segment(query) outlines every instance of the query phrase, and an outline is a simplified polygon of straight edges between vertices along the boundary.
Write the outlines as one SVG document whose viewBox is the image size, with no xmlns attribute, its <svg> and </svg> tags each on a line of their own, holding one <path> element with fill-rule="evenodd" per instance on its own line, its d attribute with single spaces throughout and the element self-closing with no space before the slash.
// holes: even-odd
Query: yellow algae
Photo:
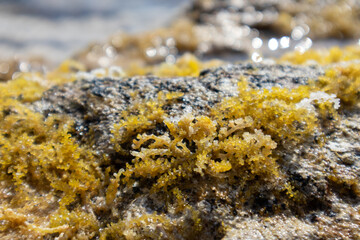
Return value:
<svg viewBox="0 0 360 240">
<path fill-rule="evenodd" d="M 46 89 L 47 88 L 37 81 L 32 80 L 21 77 L 20 77 L 6 83 L 0 83 L 0 94 L 2 101 L 5 101 L 10 99 L 15 99 L 21 102 L 32 102 L 40 99 L 42 94 Z"/>
<path fill-rule="evenodd" d="M 41 235 L 48 234 L 50 230 L 43 230 L 43 228 L 48 229 L 57 229 L 56 233 L 64 224 L 68 225 L 66 231 L 77 226 L 82 226 L 82 223 L 74 224 L 66 220 L 64 214 L 65 208 L 79 197 L 85 201 L 94 195 L 99 188 L 102 174 L 98 170 L 98 162 L 94 161 L 92 153 L 84 147 L 80 147 L 69 134 L 71 122 L 57 119 L 56 117 L 51 117 L 44 121 L 42 115 L 29 111 L 19 112 L 15 114 L 11 114 L 3 118 L 1 122 L 1 130 L 0 141 L 1 149 L 0 153 L 1 181 L 6 182 L 9 186 L 13 185 L 16 187 L 17 197 L 10 199 L 6 202 L 1 202 L 1 208 L 5 211 L 12 208 L 15 215 L 20 213 L 16 212 L 26 209 L 33 209 L 37 206 L 29 206 L 37 195 L 41 197 L 43 194 L 52 196 L 53 199 L 48 203 L 46 197 L 42 202 L 39 198 L 39 204 L 49 205 L 48 214 L 55 214 L 61 210 L 61 219 L 49 221 L 48 216 L 41 217 L 44 223 L 51 222 L 55 224 L 37 226 L 32 224 L 29 230 L 35 232 L 34 235 Z M 82 221 L 85 213 L 75 210 L 78 212 L 68 212 L 72 219 L 79 219 L 75 221 Z M 9 224 L 14 224 L 14 218 L 8 218 L 9 214 L 4 214 L 2 219 Z M 28 221 L 33 221 L 30 215 L 25 215 L 26 217 L 22 226 L 30 226 Z"/>
<path fill-rule="evenodd" d="M 318 82 L 319 88 L 328 93 L 334 94 L 340 99 L 342 104 L 346 106 L 352 106 L 359 103 L 360 97 L 360 66 L 357 64 L 352 64 L 345 67 L 336 67 L 327 71 L 325 75 L 320 77 Z"/>
<path fill-rule="evenodd" d="M 114 144 L 116 151 L 123 152 L 121 145 L 122 144 L 127 142 L 139 132 L 154 127 L 158 123 L 162 123 L 167 116 L 162 108 L 165 105 L 170 103 L 183 95 L 183 93 L 164 93 L 160 92 L 158 95 L 157 100 L 152 100 L 136 102 L 131 106 L 129 107 L 128 111 L 121 112 L 121 117 L 124 119 L 114 126 L 112 132 L 114 136 L 111 140 Z M 132 97 L 136 97 L 136 93 L 134 93 Z"/>
<path fill-rule="evenodd" d="M 51 86 L 52 77 L 45 79 L 44 74 L 20 74 L 14 79 L 0 85 L 0 147 L 0 180 L 3 186 L 7 186 L 10 195 L 5 195 L 0 202 L 1 213 L 0 218 L 3 224 L 2 231 L 10 236 L 12 231 L 16 231 L 18 236 L 39 237 L 55 233 L 66 233 L 69 237 L 76 236 L 81 228 L 86 229 L 90 222 L 85 212 L 76 208 L 72 211 L 65 210 L 67 206 L 79 198 L 85 202 L 99 190 L 101 179 L 103 175 L 98 168 L 99 162 L 94 160 L 93 153 L 84 146 L 79 146 L 71 135 L 72 127 L 72 120 L 55 115 L 44 119 L 43 115 L 33 111 L 25 104 L 38 100 L 43 92 Z M 54 76 L 58 82 L 67 82 L 67 73 L 63 72 L 64 75 Z M 90 230 L 85 234 L 94 234 L 97 229 L 91 226 Z M 65 218 L 64 213 L 68 213 L 69 217 Z M 65 71 L 62 66 L 60 71 Z"/>
<path fill-rule="evenodd" d="M 158 65 L 153 66 L 141 67 L 135 65 L 125 70 L 126 75 L 130 76 L 151 74 L 160 77 L 167 77 L 186 76 L 190 76 L 197 77 L 202 70 L 213 67 L 220 66 L 223 62 L 219 60 L 213 60 L 205 62 L 202 62 L 193 55 L 191 54 L 185 54 L 178 59 L 177 59 L 175 63 L 167 63 L 165 62 Z"/>
<path fill-rule="evenodd" d="M 226 126 L 228 120 L 237 119 L 248 117 L 252 118 L 251 129 L 262 129 L 265 133 L 271 135 L 275 140 L 284 139 L 298 141 L 302 141 L 318 126 L 317 122 L 318 120 L 314 112 L 309 112 L 308 109 L 298 106 L 301 100 L 309 97 L 312 90 L 312 86 L 301 86 L 291 90 L 284 88 L 274 87 L 270 90 L 258 90 L 252 89 L 240 84 L 239 87 L 239 97 L 224 99 L 220 105 L 219 109 L 214 108 L 213 114 L 221 124 Z"/>
<path fill-rule="evenodd" d="M 80 63 L 76 61 L 72 60 L 66 60 L 60 64 L 59 67 L 47 73 L 45 73 L 43 77 L 49 84 L 54 85 L 58 85 L 74 81 L 78 78 L 76 78 L 76 73 L 80 71 L 85 71 L 85 67 Z"/>
<path fill-rule="evenodd" d="M 360 46 L 349 46 L 342 48 L 338 47 L 334 47 L 330 49 L 311 49 L 304 52 L 296 51 L 287 53 L 278 60 L 278 62 L 283 63 L 302 64 L 313 63 L 317 63 L 323 65 L 358 60 L 360 59 Z"/>
<path fill-rule="evenodd" d="M 325 75 L 307 86 L 300 86 L 292 90 L 276 87 L 261 90 L 249 88 L 245 78 L 239 80 L 238 95 L 222 99 L 207 115 L 186 114 L 176 119 L 166 115 L 166 107 L 179 101 L 184 94 L 177 92 L 160 92 L 155 99 L 143 100 L 137 99 L 137 92 L 132 92 L 133 104 L 119 114 L 121 120 L 113 126 L 111 142 L 121 158 L 125 156 L 128 160 L 122 169 L 109 165 L 109 161 L 98 156 L 91 150 L 93 146 L 81 145 L 72 135 L 73 119 L 53 114 L 46 118 L 30 109 L 28 104 L 39 99 L 44 91 L 52 86 L 76 80 L 76 71 L 85 71 L 79 63 L 68 61 L 49 74 L 21 74 L 8 82 L 0 84 L 0 206 L 1 236 L 40 238 L 48 237 L 117 239 L 172 238 L 202 231 L 205 219 L 190 203 L 188 190 L 195 182 L 205 189 L 213 189 L 213 194 L 206 191 L 193 193 L 196 200 L 211 196 L 223 200 L 229 205 L 241 208 L 246 201 L 253 198 L 265 184 L 274 195 L 283 197 L 289 203 L 304 200 L 280 167 L 281 157 L 278 153 L 286 147 L 313 141 L 315 132 L 321 130 L 323 122 L 337 117 L 337 104 L 331 93 L 341 100 L 341 106 L 352 107 L 359 103 L 360 71 L 356 64 L 328 69 Z M 121 189 L 130 189 L 135 186 L 149 190 L 149 194 L 160 194 L 169 214 L 153 212 L 127 218 L 117 212 L 124 198 L 118 194 Z M 162 76 L 196 76 L 207 65 L 190 56 L 186 56 L 173 65 L 166 64 L 154 67 L 144 72 Z M 302 64 L 312 59 L 322 64 L 358 59 L 360 52 L 335 49 L 324 55 L 314 51 L 290 57 L 284 60 Z M 328 179 L 340 185 L 344 184 L 359 196 L 359 186 L 354 179 L 347 180 L 335 174 Z M 320 92 L 327 94 L 325 98 L 313 97 Z M 110 217 L 103 219 L 97 217 L 103 214 Z M 160 126 L 163 130 L 158 132 L 152 131 Z M 231 198 L 229 192 L 235 192 Z"/>
<path fill-rule="evenodd" d="M 120 169 L 118 173 L 115 176 L 115 177 L 110 180 L 110 183 L 106 191 L 106 203 L 107 205 L 111 205 L 116 197 L 117 191 L 120 185 L 120 177 L 122 173 L 125 170 L 121 169 Z"/>
<path fill-rule="evenodd" d="M 110 224 L 101 234 L 100 237 L 101 240 L 114 239 L 129 239 L 133 240 L 150 239 L 174 239 L 174 224 L 163 214 L 145 214 L 140 217 L 126 221 L 118 221 L 120 222 Z M 157 226 L 154 230 L 151 226 L 154 225 L 153 224 Z"/>
<path fill-rule="evenodd" d="M 302 86 L 291 90 L 274 87 L 269 90 L 258 90 L 249 88 L 246 79 L 239 80 L 238 96 L 225 99 L 213 108 L 209 116 L 195 116 L 187 113 L 178 120 L 171 120 L 164 112 L 161 118 L 154 118 L 147 102 L 138 102 L 122 113 L 124 117 L 120 124 L 115 126 L 113 143 L 118 144 L 123 138 L 115 131 L 121 131 L 123 136 L 132 136 L 133 141 L 130 151 L 133 160 L 127 164 L 123 173 L 122 182 L 130 187 L 136 182 L 150 186 L 153 193 L 160 192 L 168 194 L 176 199 L 176 208 L 180 210 L 189 206 L 182 193 L 182 189 L 195 180 L 199 181 L 210 178 L 219 183 L 226 181 L 229 185 L 236 183 L 240 189 L 245 188 L 249 192 L 239 192 L 235 204 L 241 206 L 242 199 L 251 198 L 257 191 L 263 181 L 273 185 L 273 192 L 279 195 L 285 192 L 290 201 L 299 201 L 303 199 L 281 171 L 278 161 L 277 149 L 283 147 L 287 144 L 296 144 L 308 141 L 309 137 L 313 136 L 315 130 L 321 128 L 321 118 L 326 116 L 321 111 L 336 113 L 334 101 L 313 101 L 314 110 L 310 111 L 307 107 L 300 104 L 303 100 L 312 97 L 311 92 L 319 90 L 313 86 Z M 163 121 L 168 131 L 161 135 L 148 134 L 149 130 L 153 129 Z M 156 112 L 164 106 L 164 93 L 160 92 L 157 105 L 153 103 L 149 106 L 156 106 Z M 219 188 L 216 192 L 220 198 L 225 198 Z M 196 221 L 201 225 L 202 219 L 198 217 Z M 140 118 L 142 122 L 140 126 L 136 127 L 139 123 Z M 276 190 L 279 184 L 283 186 Z"/>
<path fill-rule="evenodd" d="M 346 178 L 342 177 L 344 176 L 339 176 L 340 174 L 335 171 L 327 178 L 334 184 L 334 185 L 340 189 L 340 192 L 341 194 L 351 196 L 351 197 L 360 196 L 360 184 L 356 176 L 346 176 Z"/>
<path fill-rule="evenodd" d="M 132 105 L 137 107 L 136 111 L 132 107 L 122 115 L 127 117 L 115 126 L 113 142 L 118 145 L 127 136 L 135 137 L 131 149 L 132 161 L 125 169 L 123 181 L 131 185 L 137 179 L 142 178 L 146 181 L 154 179 L 152 191 L 168 191 L 174 187 L 179 187 L 178 183 L 183 183 L 183 180 L 189 180 L 198 174 L 202 176 L 207 175 L 221 179 L 225 177 L 241 179 L 242 184 L 254 180 L 255 175 L 270 179 L 278 178 L 281 174 L 278 170 L 277 158 L 273 151 L 279 146 L 285 144 L 293 144 L 306 141 L 320 125 L 316 111 L 310 111 L 304 107 L 299 107 L 299 103 L 310 96 L 312 86 L 302 86 L 292 90 L 274 87 L 270 90 L 257 90 L 247 87 L 246 81 L 242 80 L 239 85 L 239 96 L 225 99 L 219 104 L 213 108 L 210 116 L 194 116 L 190 114 L 186 114 L 177 121 L 170 121 L 163 112 L 162 118 L 153 118 L 152 114 L 157 111 L 148 111 L 148 102 Z M 168 130 L 162 135 L 146 134 L 149 130 L 155 128 L 155 122 L 161 123 L 163 120 Z M 329 110 L 334 108 L 334 103 L 325 101 L 320 104 L 326 105 Z M 160 108 L 164 104 L 159 104 L 156 108 Z M 136 112 L 134 116 L 130 114 Z M 117 131 L 121 132 L 121 136 Z"/>
<path fill-rule="evenodd" d="M 145 213 L 137 217 L 129 217 L 125 220 L 121 220 L 115 223 L 109 224 L 104 230 L 100 232 L 100 240 L 115 239 L 125 239 L 129 240 L 144 239 L 176 239 L 180 236 L 185 239 L 193 239 L 200 230 L 201 232 L 201 220 L 199 217 L 199 212 L 195 210 L 190 206 L 187 205 L 181 212 L 182 217 L 179 219 L 173 219 L 164 214 L 153 212 L 155 213 Z"/>
<path fill-rule="evenodd" d="M 360 60 L 360 46 L 350 46 L 342 49 L 338 47 L 334 47 L 329 50 L 316 50 L 312 49 L 303 53 L 299 52 L 292 52 L 285 55 L 278 61 L 282 63 L 287 62 L 294 64 L 303 64 L 316 62 L 322 65 L 345 62 L 349 62 L 348 63 L 328 68 L 324 76 L 319 77 L 318 81 L 312 82 L 319 91 L 323 91 L 327 93 L 335 94 L 340 99 L 342 104 L 346 106 L 352 106 L 359 102 L 360 82 L 360 68 L 356 61 Z"/>
</svg>

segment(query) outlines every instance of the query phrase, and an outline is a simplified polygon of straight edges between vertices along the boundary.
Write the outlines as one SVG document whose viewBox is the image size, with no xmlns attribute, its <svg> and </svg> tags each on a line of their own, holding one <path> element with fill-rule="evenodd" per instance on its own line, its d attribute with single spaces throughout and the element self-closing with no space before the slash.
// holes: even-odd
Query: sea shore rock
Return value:
<svg viewBox="0 0 360 240">
<path fill-rule="evenodd" d="M 198 235 L 208 239 L 358 239 L 360 223 L 360 191 L 359 187 L 360 173 L 360 111 L 357 107 L 350 109 L 340 109 L 337 123 L 330 123 L 315 135 L 326 139 L 321 144 L 315 141 L 308 141 L 290 146 L 283 144 L 278 152 L 279 158 L 278 162 L 280 171 L 289 181 L 298 194 L 303 197 L 291 204 L 276 196 L 266 184 L 257 190 L 257 195 L 248 197 L 239 209 L 234 204 L 231 189 L 236 189 L 236 183 L 229 188 L 225 185 L 211 185 L 216 193 L 208 193 L 200 200 L 193 195 L 201 191 L 205 180 L 200 177 L 193 178 L 192 189 L 185 190 L 191 209 L 197 212 L 202 220 L 202 230 Z M 90 136 L 94 141 L 93 149 L 99 154 L 108 154 L 115 165 L 124 160 L 116 154 L 111 141 L 113 126 L 120 121 L 120 113 L 141 99 L 147 101 L 157 98 L 159 92 L 179 92 L 184 93 L 176 102 L 165 107 L 164 110 L 172 120 L 177 121 L 186 114 L 201 115 L 209 115 L 211 107 L 228 97 L 233 97 L 238 94 L 237 85 L 240 78 L 245 77 L 248 81 L 251 88 L 263 90 L 278 87 L 292 89 L 301 85 L 308 85 L 310 80 L 316 80 L 324 74 L 324 69 L 316 66 L 294 66 L 244 63 L 246 64 L 232 64 L 201 72 L 199 77 L 161 78 L 150 76 L 123 78 L 119 80 L 109 79 L 83 79 L 61 86 L 57 86 L 45 92 L 41 100 L 33 104 L 32 108 L 47 117 L 53 114 L 61 114 L 72 117 L 75 121 L 73 136 L 85 144 Z M 121 188 L 117 194 L 123 196 L 115 205 L 120 211 L 124 219 L 135 219 L 150 213 L 159 212 L 165 215 L 172 223 L 183 222 L 182 228 L 172 235 L 167 235 L 167 230 L 162 224 L 149 223 L 150 231 L 160 234 L 160 238 L 193 239 L 198 238 L 189 232 L 194 220 L 185 212 L 176 214 L 164 209 L 163 198 L 148 191 L 149 186 L 135 184 L 131 189 Z M 151 134 L 165 134 L 165 129 L 154 129 Z M 217 199 L 222 190 L 225 195 Z M 97 216 L 101 219 L 109 216 Z M 129 164 L 132 159 L 125 159 Z"/>
<path fill-rule="evenodd" d="M 168 107 L 165 111 L 172 117 L 179 117 L 188 112 L 195 115 L 208 114 L 211 107 L 218 103 L 224 98 L 237 95 L 237 83 L 241 77 L 247 78 L 251 87 L 259 89 L 264 88 L 279 87 L 292 88 L 296 86 L 306 84 L 308 80 L 316 78 L 324 74 L 324 70 L 318 66 L 299 66 L 245 63 L 247 64 L 230 64 L 214 69 L 201 72 L 199 78 L 193 77 L 161 78 L 153 76 L 130 77 L 117 80 L 107 78 L 81 79 L 75 82 L 55 87 L 45 92 L 41 100 L 34 104 L 34 109 L 43 113 L 46 117 L 50 114 L 64 114 L 76 118 L 75 129 L 80 139 L 87 138 L 87 134 L 90 128 L 94 129 L 96 137 L 96 148 L 106 151 L 111 150 L 110 141 L 110 131 L 113 125 L 119 121 L 119 113 L 134 103 L 131 94 L 136 94 L 136 99 L 143 99 L 147 100 L 156 99 L 157 94 L 161 91 L 168 92 L 180 92 L 185 94 L 179 102 Z"/>
</svg>

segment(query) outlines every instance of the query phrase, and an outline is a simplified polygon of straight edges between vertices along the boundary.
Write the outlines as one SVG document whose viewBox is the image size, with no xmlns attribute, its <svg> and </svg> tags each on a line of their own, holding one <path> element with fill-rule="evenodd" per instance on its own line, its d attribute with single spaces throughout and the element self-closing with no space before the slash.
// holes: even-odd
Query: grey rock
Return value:
<svg viewBox="0 0 360 240">
<path fill-rule="evenodd" d="M 124 110 L 134 102 L 130 96 L 131 92 L 137 92 L 137 97 L 146 100 L 155 98 L 160 91 L 167 92 L 181 92 L 185 95 L 175 104 L 169 106 L 166 110 L 170 117 L 180 116 L 190 109 L 195 115 L 206 114 L 212 106 L 224 98 L 237 95 L 237 83 L 241 77 L 246 77 L 252 88 L 270 88 L 274 86 L 292 88 L 300 84 L 306 84 L 309 79 L 315 79 L 324 73 L 320 67 L 310 66 L 295 66 L 247 63 L 235 65 L 230 64 L 218 68 L 201 71 L 199 78 L 186 77 L 168 78 L 161 78 L 150 76 L 124 78 L 119 80 L 107 79 L 80 80 L 61 86 L 57 86 L 45 92 L 41 100 L 34 104 L 34 109 L 46 116 L 50 114 L 65 114 L 76 119 L 75 126 L 76 134 L 81 141 L 86 141 L 91 128 L 96 139 L 95 148 L 101 152 L 113 152 L 110 142 L 110 132 L 114 124 L 119 121 L 119 112 Z"/>
<path fill-rule="evenodd" d="M 303 202 L 296 203 L 287 206 L 281 203 L 282 199 L 273 195 L 270 187 L 265 184 L 258 189 L 258 196 L 252 196 L 251 203 L 239 209 L 226 203 L 213 200 L 211 191 L 201 202 L 189 197 L 192 208 L 198 211 L 204 223 L 203 239 L 217 239 L 221 237 L 225 239 L 303 239 L 342 238 L 349 239 L 359 236 L 357 232 L 360 222 L 359 180 L 360 176 L 360 147 L 359 142 L 360 110 L 341 111 L 338 123 L 320 131 L 326 135 L 326 141 L 324 145 L 317 144 L 312 141 L 307 142 L 279 150 L 279 167 L 284 176 L 304 198 Z M 324 73 L 323 68 L 312 66 L 294 66 L 245 63 L 243 64 L 233 64 L 202 71 L 198 77 L 159 78 L 151 76 L 124 78 L 119 80 L 107 79 L 80 80 L 61 86 L 57 86 L 45 92 L 42 99 L 32 105 L 33 109 L 47 116 L 51 114 L 63 114 L 75 118 L 74 135 L 82 142 L 86 142 L 89 135 L 94 135 L 94 148 L 99 154 L 106 153 L 117 157 L 110 140 L 112 126 L 120 120 L 119 113 L 131 105 L 135 100 L 131 96 L 135 91 L 139 99 L 154 99 L 160 91 L 167 92 L 181 92 L 185 94 L 177 102 L 164 109 L 170 117 L 178 117 L 190 111 L 195 115 L 208 114 L 211 107 L 225 98 L 237 95 L 237 81 L 244 76 L 252 88 L 259 89 L 270 88 L 274 86 L 292 89 L 297 86 L 307 84 L 310 79 L 315 80 Z M 126 187 L 120 190 L 119 195 L 123 196 L 117 207 L 123 216 L 135 217 L 151 212 L 162 211 L 164 203 L 161 197 L 149 194 L 148 189 L 135 186 L 131 189 Z M 178 215 L 165 211 L 166 216 L 174 222 L 193 223 L 184 215 Z M 228 199 L 236 199 L 236 186 L 218 186 L 229 191 Z M 204 179 L 192 178 L 193 191 L 197 191 Z M 222 222 L 226 227 L 223 233 L 218 230 Z M 271 209 L 275 205 L 281 207 L 275 212 Z M 184 239 L 184 235 L 179 234 L 179 239 Z"/>
</svg>

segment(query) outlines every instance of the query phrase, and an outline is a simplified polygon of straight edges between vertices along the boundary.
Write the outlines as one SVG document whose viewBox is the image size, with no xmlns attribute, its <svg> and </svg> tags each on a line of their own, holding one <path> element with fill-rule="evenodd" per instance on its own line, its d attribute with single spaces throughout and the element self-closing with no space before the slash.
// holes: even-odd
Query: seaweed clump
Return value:
<svg viewBox="0 0 360 240">
<path fill-rule="evenodd" d="M 344 106 L 352 107 L 359 103 L 360 97 L 360 69 L 359 65 L 355 64 L 351 64 L 346 67 L 340 67 L 329 69 L 324 76 L 320 77 L 318 82 L 319 88 L 328 93 L 334 94 L 340 99 Z"/>
<path fill-rule="evenodd" d="M 172 101 L 181 101 L 181 93 L 160 93 L 157 101 L 139 101 L 121 114 L 124 119 L 114 126 L 112 141 L 121 154 L 130 154 L 132 159 L 121 172 L 121 177 L 117 176 L 120 183 L 128 188 L 136 186 L 152 196 L 157 196 L 167 207 L 158 216 L 162 218 L 164 213 L 170 213 L 175 206 L 175 214 L 185 208 L 191 209 L 194 215 L 194 204 L 205 200 L 225 203 L 237 209 L 242 209 L 249 204 L 256 208 L 258 204 L 253 196 L 259 196 L 266 190 L 280 204 L 275 204 L 269 209 L 261 205 L 259 212 L 281 212 L 284 205 L 295 209 L 298 202 L 308 204 L 305 196 L 291 184 L 291 180 L 280 164 L 281 160 L 280 152 L 306 142 L 314 142 L 317 134 L 329 117 L 336 119 L 339 104 L 334 95 L 319 92 L 313 93 L 316 89 L 312 86 L 301 86 L 292 90 L 274 87 L 270 90 L 249 88 L 246 80 L 242 78 L 239 82 L 238 96 L 225 98 L 206 115 L 195 115 L 189 112 L 178 118 L 170 117 L 162 109 Z M 115 237 L 116 230 L 125 231 L 122 221 L 110 226 L 103 234 Z M 203 228 L 204 216 L 198 214 L 197 220 Z M 127 145 L 127 150 L 118 146 L 124 146 L 124 141 L 133 143 Z M 111 201 L 119 201 L 113 192 Z M 166 130 L 155 131 L 159 127 Z M 116 191 L 113 187 L 107 191 Z M 174 221 L 174 228 L 178 227 Z M 171 221 L 168 215 L 167 221 Z"/>
<path fill-rule="evenodd" d="M 41 79 L 39 75 L 25 74 L 0 85 L 0 167 L 1 195 L 0 207 L 1 236 L 11 238 L 37 238 L 61 232 L 68 236 L 91 235 L 99 229 L 95 216 L 88 212 L 80 209 L 84 206 L 76 204 L 70 209 L 69 205 L 76 202 L 86 204 L 102 186 L 103 173 L 99 169 L 99 159 L 94 160 L 93 152 L 86 146 L 80 146 L 71 135 L 73 122 L 65 116 L 50 116 L 45 119 L 43 114 L 32 111 L 28 104 L 39 99 L 42 93 L 60 78 L 68 75 L 64 65 L 55 71 L 61 71 L 62 75 L 49 76 L 46 81 Z"/>
<path fill-rule="evenodd" d="M 360 50 L 359 46 L 349 46 L 342 48 L 338 47 L 334 47 L 330 49 L 325 49 L 321 50 L 317 49 L 311 49 L 305 52 L 297 51 L 287 53 L 278 60 L 281 62 L 286 62 L 294 64 L 302 64 L 315 63 L 323 65 L 334 64 L 334 63 L 354 61 L 360 59 Z"/>
<path fill-rule="evenodd" d="M 212 111 L 208 116 L 194 116 L 189 113 L 177 120 L 168 118 L 162 110 L 162 101 L 156 103 L 156 107 L 147 109 L 155 103 L 148 101 L 138 105 L 138 115 L 131 115 L 115 126 L 113 142 L 122 142 L 128 136 L 136 136 L 131 147 L 131 154 L 134 158 L 132 164 L 128 164 L 123 174 L 126 181 L 130 181 L 132 177 L 136 178 L 141 177 L 148 179 L 157 178 L 154 188 L 167 190 L 167 186 L 171 186 L 182 178 L 190 178 L 197 173 L 201 175 L 217 176 L 222 178 L 230 172 L 229 176 L 234 175 L 241 179 L 247 179 L 245 172 L 249 172 L 249 179 L 255 176 L 279 176 L 275 159 L 272 150 L 277 148 L 277 141 L 280 145 L 282 139 L 291 142 L 301 142 L 311 135 L 316 127 L 319 127 L 316 112 L 312 112 L 297 105 L 300 101 L 310 95 L 309 87 L 302 87 L 292 90 L 277 88 L 269 90 L 256 90 L 248 88 L 245 80 L 239 84 L 239 96 L 226 99 L 216 107 Z M 146 132 L 156 127 L 156 123 L 163 122 L 168 130 L 162 135 L 147 134 Z M 325 103 L 332 109 L 334 103 L 330 101 Z M 119 138 L 119 131 L 122 137 Z"/>
<path fill-rule="evenodd" d="M 315 150 L 328 145 L 335 124 L 342 119 L 343 111 L 355 108 L 359 101 L 359 70 L 357 65 L 332 68 L 316 81 L 291 89 L 276 87 L 267 89 L 255 88 L 243 77 L 239 79 L 237 93 L 216 102 L 201 114 L 191 109 L 168 109 L 184 100 L 184 92 L 168 91 L 159 91 L 155 98 L 141 98 L 136 91 L 129 92 L 132 102 L 126 110 L 118 112 L 118 122 L 113 126 L 111 143 L 115 154 L 110 156 L 100 154 L 91 143 L 79 140 L 73 127 L 76 120 L 67 115 L 49 113 L 45 116 L 33 110 L 32 103 L 40 98 L 45 90 L 56 84 L 73 81 L 81 67 L 73 62 L 67 62 L 56 71 L 40 79 L 34 77 L 30 80 L 19 77 L 0 85 L 0 187 L 0 207 L 1 237 L 18 238 L 139 239 L 194 239 L 200 236 L 205 239 L 221 239 L 231 226 L 228 219 L 236 219 L 238 215 L 258 217 L 262 219 L 289 214 L 298 216 L 299 223 L 318 210 L 325 212 L 331 209 L 324 196 L 319 197 L 323 184 L 338 191 L 340 196 L 359 198 L 359 185 L 351 178 L 344 178 L 341 171 L 325 172 L 318 182 L 312 178 L 306 176 L 309 166 L 305 164 L 312 159 L 295 152 L 303 146 L 312 146 L 310 154 L 317 155 L 315 161 L 327 164 L 326 153 Z M 184 66 L 187 75 L 199 74 L 202 65 L 191 58 Z M 177 75 L 182 69 L 180 65 L 169 69 L 164 75 Z M 351 226 L 348 230 L 349 237 L 357 237 L 355 230 Z M 300 166 L 305 165 L 300 173 L 290 165 L 295 163 Z M 294 155 L 301 159 L 296 161 L 290 158 Z M 340 187 L 347 184 L 345 191 Z"/>
<path fill-rule="evenodd" d="M 92 146 L 81 144 L 74 136 L 74 119 L 64 115 L 50 114 L 46 117 L 30 108 L 32 103 L 39 100 L 44 92 L 53 86 L 71 82 L 84 75 L 85 69 L 79 62 L 66 61 L 53 71 L 44 74 L 38 73 L 28 73 L 16 74 L 13 79 L 0 84 L 0 174 L 1 188 L 0 213 L 1 231 L 0 236 L 11 238 L 37 238 L 41 237 L 90 238 L 98 236 L 101 228 L 106 226 L 107 220 L 100 221 L 97 216 L 104 211 L 103 207 L 98 205 L 102 200 L 104 205 L 111 205 L 112 196 L 109 190 L 106 194 L 105 189 L 117 188 L 118 184 L 114 180 L 110 181 L 109 176 L 110 168 L 105 167 L 110 165 L 106 156 L 100 156 L 93 150 Z M 185 71 L 185 74 L 197 74 L 203 67 L 196 58 L 189 56 L 168 70 L 168 74 L 176 74 L 180 71 Z M 104 71 L 95 71 L 92 73 L 102 75 Z M 109 68 L 105 74 L 113 75 Z M 167 98 L 172 98 L 170 93 Z M 162 112 L 157 115 L 161 116 Z"/>
</svg>

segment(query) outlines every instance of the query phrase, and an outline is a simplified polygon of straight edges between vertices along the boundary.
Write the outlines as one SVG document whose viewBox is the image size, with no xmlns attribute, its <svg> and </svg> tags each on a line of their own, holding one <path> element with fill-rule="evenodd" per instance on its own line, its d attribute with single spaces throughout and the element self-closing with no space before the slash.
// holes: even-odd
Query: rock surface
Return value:
<svg viewBox="0 0 360 240">
<path fill-rule="evenodd" d="M 289 207 L 277 200 L 266 187 L 259 190 L 259 195 L 253 197 L 252 203 L 241 208 L 236 208 L 224 200 L 220 201 L 207 197 L 200 201 L 190 200 L 190 204 L 200 215 L 204 222 L 201 237 L 208 239 L 354 239 L 360 238 L 360 191 L 359 187 L 360 173 L 360 109 L 340 111 L 338 125 L 333 124 L 324 130 L 327 139 L 323 145 L 311 142 L 293 146 L 280 152 L 280 168 L 289 178 L 294 187 L 304 196 L 305 201 Z M 225 98 L 237 95 L 237 83 L 240 77 L 246 77 L 252 88 L 263 89 L 277 86 L 290 89 L 300 85 L 306 85 L 309 80 L 315 80 L 325 72 L 321 67 L 315 67 L 251 64 L 229 65 L 210 70 L 203 71 L 198 78 L 160 78 L 149 76 L 125 78 L 119 80 L 107 79 L 79 80 L 75 82 L 55 87 L 46 92 L 41 100 L 33 104 L 33 108 L 47 116 L 51 114 L 64 114 L 75 118 L 75 130 L 73 134 L 83 142 L 87 141 L 91 128 L 95 136 L 94 148 L 100 153 L 106 153 L 116 158 L 110 139 L 112 126 L 119 121 L 119 113 L 134 103 L 133 94 L 139 99 L 151 100 L 155 98 L 159 92 L 181 92 L 185 94 L 178 101 L 165 109 L 169 116 L 175 118 L 190 112 L 195 115 L 208 115 L 211 107 Z M 134 192 L 141 193 L 134 198 L 126 197 L 117 205 L 123 217 L 129 219 L 156 211 L 162 212 L 163 204 L 158 196 L 151 195 L 146 189 L 140 189 L 134 185 L 133 189 L 121 193 L 131 192 L 130 196 L 135 196 Z M 181 216 L 164 211 L 172 221 L 184 221 L 193 224 L 186 216 L 185 212 Z M 193 239 L 197 237 L 179 232 L 176 236 L 177 239 Z M 196 178 L 193 183 L 193 191 L 199 191 Z M 281 206 L 277 211 L 272 210 L 275 205 Z M 219 230 L 221 225 L 226 226 Z"/>
<path fill-rule="evenodd" d="M 253 88 L 270 88 L 274 86 L 292 88 L 301 84 L 306 84 L 308 80 L 316 78 L 325 73 L 320 66 L 295 66 L 247 63 L 236 65 L 231 64 L 212 70 L 203 70 L 198 78 L 189 77 L 167 78 L 161 78 L 149 76 L 125 78 L 120 80 L 108 79 L 79 80 L 75 82 L 55 87 L 44 93 L 42 100 L 34 104 L 34 109 L 47 116 L 55 113 L 68 115 L 76 118 L 75 129 L 80 139 L 87 138 L 87 133 L 91 127 L 96 133 L 96 149 L 107 151 L 111 150 L 110 140 L 110 131 L 113 125 L 119 121 L 119 113 L 134 103 L 131 94 L 136 93 L 136 98 L 148 100 L 155 98 L 160 91 L 169 92 L 181 92 L 185 94 L 179 102 L 168 107 L 167 112 L 171 117 L 180 116 L 187 112 L 197 115 L 208 113 L 209 109 L 224 98 L 237 95 L 237 82 L 242 77 L 246 77 Z"/>
</svg>

